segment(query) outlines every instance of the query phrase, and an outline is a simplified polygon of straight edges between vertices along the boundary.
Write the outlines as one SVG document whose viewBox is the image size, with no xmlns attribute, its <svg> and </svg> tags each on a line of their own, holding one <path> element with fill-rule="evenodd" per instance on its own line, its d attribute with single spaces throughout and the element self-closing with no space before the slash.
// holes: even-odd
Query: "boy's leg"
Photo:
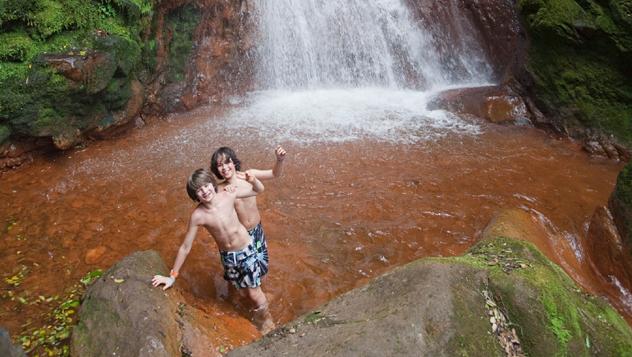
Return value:
<svg viewBox="0 0 632 357">
<path fill-rule="evenodd" d="M 255 307 L 253 310 L 253 321 L 262 334 L 266 334 L 274 329 L 275 325 L 272 319 L 272 317 L 269 311 L 267 299 L 260 286 L 255 288 L 249 288 L 245 289 L 249 298 L 253 303 Z"/>
<path fill-rule="evenodd" d="M 248 297 L 252 302 L 255 308 L 257 308 L 264 305 L 267 305 L 267 299 L 260 286 L 259 287 L 253 288 L 248 288 L 244 289 Z"/>
</svg>

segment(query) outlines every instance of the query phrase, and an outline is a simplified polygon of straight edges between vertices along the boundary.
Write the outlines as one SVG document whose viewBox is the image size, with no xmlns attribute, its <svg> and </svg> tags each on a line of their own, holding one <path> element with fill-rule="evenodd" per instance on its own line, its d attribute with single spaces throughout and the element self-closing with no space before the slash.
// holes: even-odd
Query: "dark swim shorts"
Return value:
<svg viewBox="0 0 632 357">
<path fill-rule="evenodd" d="M 255 288 L 261 285 L 261 279 L 268 271 L 268 256 L 267 247 L 262 229 L 259 237 L 251 235 L 252 241 L 242 250 L 230 252 L 220 252 L 221 261 L 224 268 L 224 279 L 233 283 L 236 288 Z M 257 225 L 252 231 L 256 230 L 261 225 Z"/>
</svg>

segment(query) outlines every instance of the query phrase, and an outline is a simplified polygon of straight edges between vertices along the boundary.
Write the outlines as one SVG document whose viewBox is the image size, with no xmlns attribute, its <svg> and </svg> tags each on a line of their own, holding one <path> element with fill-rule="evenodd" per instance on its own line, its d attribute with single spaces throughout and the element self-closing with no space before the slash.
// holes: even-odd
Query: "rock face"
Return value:
<svg viewBox="0 0 632 357">
<path fill-rule="evenodd" d="M 127 257 L 108 270 L 86 293 L 80 309 L 80 321 L 72 333 L 72 355 L 79 356 L 172 356 L 180 354 L 177 323 L 173 317 L 177 309 L 176 304 L 159 289 L 151 289 L 151 277 L 158 272 L 163 272 L 167 270 L 159 255 L 154 252 L 139 252 Z"/>
<path fill-rule="evenodd" d="M 561 0 L 542 1 L 538 0 L 519 0 L 516 4 L 530 39 L 528 62 L 519 78 L 521 82 L 529 91 L 547 117 L 551 117 L 559 130 L 576 137 L 591 140 L 595 136 L 614 136 L 600 146 L 607 146 L 617 142 L 632 147 L 632 80 L 632 72 L 629 64 L 632 59 L 632 8 L 629 1 Z"/>
<path fill-rule="evenodd" d="M 629 291 L 632 291 L 632 256 L 629 244 L 623 242 L 609 210 L 605 207 L 598 207 L 595 212 L 591 220 L 587 238 L 587 242 L 589 257 L 592 262 L 594 267 L 599 273 L 605 281 L 611 281 L 616 278 L 619 284 Z"/>
<path fill-rule="evenodd" d="M 181 355 L 204 356 L 220 356 L 218 350 L 209 339 L 210 334 L 208 316 L 199 310 L 186 304 L 182 296 L 174 288 L 164 293 L 163 289 L 151 287 L 151 278 L 156 274 L 167 274 L 167 268 L 156 251 L 145 251 L 135 253 L 123 259 L 112 267 L 90 287 L 84 296 L 79 313 L 79 322 L 72 332 L 71 352 L 72 356 L 177 356 Z"/>
<path fill-rule="evenodd" d="M 354 290 L 299 318 L 253 344 L 231 351 L 230 356 L 262 355 L 267 356 L 290 355 L 314 356 L 327 355 L 355 355 L 378 356 L 388 355 L 441 356 L 466 355 L 497 356 L 526 354 L 535 356 L 579 354 L 594 355 L 620 355 L 632 349 L 632 331 L 628 325 L 604 300 L 582 294 L 568 277 L 528 242 L 489 236 L 472 248 L 465 256 L 453 258 L 422 259 L 399 268 L 372 281 L 365 287 Z"/>
<path fill-rule="evenodd" d="M 618 177 L 616 187 L 609 200 L 608 206 L 614 217 L 614 221 L 626 247 L 628 256 L 632 256 L 632 163 L 628 163 L 621 172 Z"/>
<path fill-rule="evenodd" d="M 474 42 L 482 44 L 482 50 L 492 67 L 493 79 L 498 82 L 504 82 L 520 69 L 524 63 L 527 46 L 525 33 L 520 23 L 520 19 L 513 2 L 493 0 L 442 0 L 438 1 L 426 0 L 406 0 L 416 17 L 429 26 L 437 28 L 443 38 L 434 40 L 441 42 L 445 48 L 467 45 L 467 42 Z M 476 30 L 464 34 L 460 29 L 464 27 L 464 23 Z M 451 59 L 445 58 L 442 62 L 449 63 Z"/>
<path fill-rule="evenodd" d="M 530 117 L 536 117 L 527 111 L 527 107 L 521 97 L 515 94 L 510 88 L 503 86 L 488 86 L 486 87 L 480 87 L 448 90 L 441 93 L 434 100 L 428 104 L 428 109 L 432 110 L 437 109 L 443 109 L 455 113 L 472 115 L 489 121 L 495 123 L 503 123 L 525 125 L 531 123 Z"/>
<path fill-rule="evenodd" d="M 586 241 L 587 250 L 592 266 L 602 279 L 616 286 L 620 290 L 624 289 L 629 293 L 632 289 L 632 164 L 627 164 L 619 175 L 615 188 L 609 199 L 608 207 L 598 207 L 592 216 Z"/>
</svg>

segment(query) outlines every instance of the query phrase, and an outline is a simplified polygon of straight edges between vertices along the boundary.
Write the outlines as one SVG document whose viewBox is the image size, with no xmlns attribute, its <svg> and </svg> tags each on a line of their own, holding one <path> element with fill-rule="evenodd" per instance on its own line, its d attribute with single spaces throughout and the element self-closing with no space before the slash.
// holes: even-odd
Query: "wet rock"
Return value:
<svg viewBox="0 0 632 357">
<path fill-rule="evenodd" d="M 85 255 L 84 260 L 85 263 L 90 265 L 97 264 L 100 260 L 103 255 L 107 252 L 107 248 L 104 246 L 98 246 L 100 247 L 93 248 L 88 250 Z"/>
<path fill-rule="evenodd" d="M 7 357 L 26 357 L 26 355 L 22 349 L 13 345 L 11 341 L 10 337 L 7 331 L 1 328 L 0 329 L 0 356 Z"/>
<path fill-rule="evenodd" d="M 630 150 L 615 141 L 614 137 L 601 135 L 587 134 L 587 136 L 583 141 L 582 148 L 592 156 L 606 158 L 617 161 L 628 161 L 630 157 Z"/>
<path fill-rule="evenodd" d="M 602 299 L 587 296 L 554 264 L 545 257 L 524 237 L 520 240 L 498 237 L 491 237 L 480 242 L 463 257 L 422 259 L 398 268 L 373 280 L 364 287 L 353 290 L 279 328 L 253 344 L 231 351 L 228 356 L 265 356 L 296 355 L 307 356 L 340 355 L 382 356 L 386 355 L 411 356 L 425 355 L 432 356 L 473 355 L 477 356 L 526 355 L 538 356 L 575 353 L 588 354 L 602 353 L 608 355 L 632 348 L 632 331 L 625 321 Z M 497 265 L 488 265 L 491 255 L 498 257 L 498 261 L 522 261 L 515 269 L 505 272 Z M 561 341 L 549 326 L 560 326 L 565 332 L 565 339 Z M 517 325 L 521 329 L 509 329 Z"/>
<path fill-rule="evenodd" d="M 522 98 L 512 92 L 508 87 L 500 86 L 490 86 L 486 87 L 482 87 L 455 89 L 442 92 L 428 104 L 428 109 L 442 109 L 460 114 L 467 114 L 482 118 L 494 123 L 530 124 L 527 108 Z"/>
<path fill-rule="evenodd" d="M 441 43 L 439 50 L 439 56 L 447 56 L 440 61 L 444 63 L 454 63 L 453 59 L 449 58 L 449 51 L 444 50 L 466 46 L 471 42 L 475 42 L 482 44 L 478 50 L 483 52 L 484 56 L 492 67 L 493 81 L 504 82 L 520 70 L 525 60 L 527 45 L 526 36 L 516 9 L 512 2 L 492 0 L 407 0 L 414 16 L 427 26 L 435 29 L 435 33 L 440 33 L 441 37 L 432 40 Z M 472 28 L 468 33 L 462 34 L 462 28 Z M 454 72 L 458 72 L 460 68 L 454 68 Z"/>
<path fill-rule="evenodd" d="M 77 88 L 81 84 L 86 85 L 86 92 L 90 94 L 97 93 L 106 88 L 113 76 L 117 68 L 116 62 L 112 55 L 108 53 L 93 51 L 89 53 L 78 54 L 59 54 L 43 55 L 42 58 L 48 65 L 56 70 L 67 78 L 76 83 Z"/>
<path fill-rule="evenodd" d="M 613 277 L 617 279 L 621 285 L 629 291 L 632 291 L 632 256 L 628 247 L 624 245 L 618 231 L 613 218 L 608 209 L 602 206 L 597 208 L 591 220 L 587 237 L 586 251 L 594 266 L 602 277 L 611 281 Z"/>
<path fill-rule="evenodd" d="M 151 286 L 151 278 L 156 274 L 166 275 L 168 270 L 156 251 L 143 251 L 129 255 L 110 268 L 88 290 L 84 296 L 79 312 L 79 322 L 73 331 L 71 345 L 71 356 L 178 356 L 182 355 L 205 356 L 219 356 L 218 349 L 210 339 L 214 330 L 224 328 L 221 321 L 211 324 L 209 315 L 191 306 L 187 306 L 183 298 L 175 288 L 165 291 Z"/>
<path fill-rule="evenodd" d="M 102 277 L 89 288 L 84 297 L 79 314 L 79 324 L 75 327 L 72 337 L 72 355 L 79 356 L 174 356 L 179 354 L 179 346 L 177 338 L 177 323 L 173 317 L 176 310 L 176 304 L 160 289 L 152 289 L 150 282 L 152 276 L 158 272 L 166 272 L 167 269 L 156 252 L 139 252 L 128 256 L 104 273 Z M 117 283 L 114 279 L 123 279 L 122 283 Z"/>
<path fill-rule="evenodd" d="M 628 163 L 619 174 L 615 188 L 609 199 L 608 207 L 612 215 L 618 231 L 626 247 L 628 258 L 632 258 L 632 163 Z"/>
</svg>

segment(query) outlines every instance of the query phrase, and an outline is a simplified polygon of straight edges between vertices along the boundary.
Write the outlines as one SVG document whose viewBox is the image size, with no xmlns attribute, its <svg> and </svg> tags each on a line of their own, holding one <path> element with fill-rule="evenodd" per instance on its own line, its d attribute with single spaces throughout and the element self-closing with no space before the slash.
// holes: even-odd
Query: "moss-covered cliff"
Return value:
<svg viewBox="0 0 632 357">
<path fill-rule="evenodd" d="M 544 110 L 555 118 L 559 127 L 568 130 L 571 134 L 580 136 L 600 134 L 614 135 L 618 141 L 630 147 L 632 142 L 632 65 L 632 0 L 518 0 L 518 6 L 531 39 L 528 63 L 528 71 L 534 81 L 535 96 Z"/>
<path fill-rule="evenodd" d="M 143 63 L 142 56 L 154 9 L 155 0 L 38 0 L 34 1 L 0 0 L 0 124 L 0 145 L 10 137 L 51 137 L 58 148 L 67 148 L 79 141 L 84 133 L 120 124 L 139 110 L 142 103 L 142 88 L 133 82 L 142 77 L 147 68 Z M 138 97 L 134 102 L 134 108 L 128 108 L 129 98 Z"/>
<path fill-rule="evenodd" d="M 609 208 L 613 214 L 615 223 L 623 241 L 626 246 L 629 257 L 632 258 L 632 163 L 629 163 L 621 172 L 618 177 L 616 187 L 609 200 Z"/>
</svg>

